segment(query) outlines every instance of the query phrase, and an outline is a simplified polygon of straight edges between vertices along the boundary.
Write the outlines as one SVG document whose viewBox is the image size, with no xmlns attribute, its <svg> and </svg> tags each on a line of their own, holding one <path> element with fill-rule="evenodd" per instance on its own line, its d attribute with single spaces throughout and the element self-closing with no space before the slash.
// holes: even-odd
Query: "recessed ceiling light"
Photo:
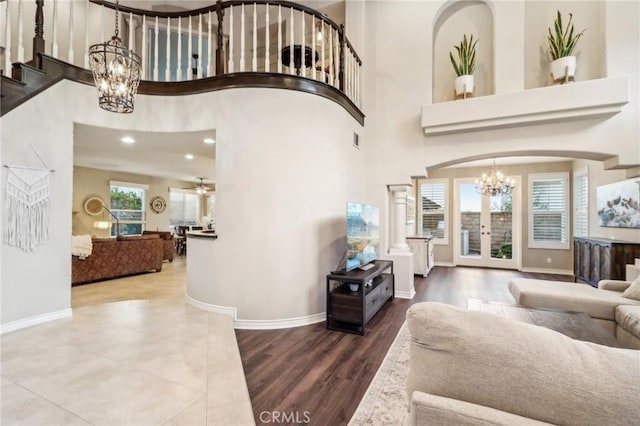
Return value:
<svg viewBox="0 0 640 426">
<path fill-rule="evenodd" d="M 216 141 L 212 138 L 207 138 L 203 139 L 203 142 L 207 144 L 214 144 L 215 142 Z"/>
<path fill-rule="evenodd" d="M 186 159 L 190 160 L 194 159 L 194 155 L 192 154 L 186 154 L 185 157 Z"/>
<path fill-rule="evenodd" d="M 122 137 L 121 140 L 124 143 L 131 144 L 135 143 L 135 139 L 129 136 L 124 136 L 126 137 Z"/>
</svg>

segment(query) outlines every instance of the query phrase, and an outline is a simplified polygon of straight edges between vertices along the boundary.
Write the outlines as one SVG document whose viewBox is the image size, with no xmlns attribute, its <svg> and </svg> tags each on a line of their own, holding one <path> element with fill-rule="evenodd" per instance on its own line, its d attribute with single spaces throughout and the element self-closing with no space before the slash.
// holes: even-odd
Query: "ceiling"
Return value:
<svg viewBox="0 0 640 426">
<path fill-rule="evenodd" d="M 557 157 L 529 156 L 519 156 L 517 157 L 503 157 L 495 159 L 496 166 L 512 165 L 555 162 L 568 161 L 573 161 L 573 158 Z M 479 167 L 492 167 L 494 159 L 490 159 L 476 160 L 444 167 L 447 168 L 456 168 Z"/>
<path fill-rule="evenodd" d="M 74 128 L 74 165 L 85 167 L 146 175 L 195 182 L 199 182 L 199 177 L 205 178 L 205 183 L 215 182 L 215 144 L 206 144 L 202 141 L 206 138 L 216 138 L 216 130 L 208 130 L 193 132 L 167 133 L 132 131 L 86 125 L 75 123 Z M 136 143 L 130 144 L 122 142 L 121 138 L 126 136 L 132 137 Z M 194 158 L 190 160 L 185 158 L 185 154 L 192 154 Z"/>
</svg>

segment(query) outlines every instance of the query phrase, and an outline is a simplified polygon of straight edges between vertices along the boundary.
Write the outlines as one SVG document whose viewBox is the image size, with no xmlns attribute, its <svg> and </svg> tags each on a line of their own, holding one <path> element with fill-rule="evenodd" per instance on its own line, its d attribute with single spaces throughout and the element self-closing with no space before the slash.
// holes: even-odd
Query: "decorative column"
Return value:
<svg viewBox="0 0 640 426">
<path fill-rule="evenodd" d="M 392 194 L 392 198 L 393 222 L 390 248 L 388 253 L 405 253 L 410 252 L 410 249 L 406 242 L 406 225 L 407 203 L 407 193 L 411 186 L 412 185 L 389 185 L 388 187 Z"/>
</svg>

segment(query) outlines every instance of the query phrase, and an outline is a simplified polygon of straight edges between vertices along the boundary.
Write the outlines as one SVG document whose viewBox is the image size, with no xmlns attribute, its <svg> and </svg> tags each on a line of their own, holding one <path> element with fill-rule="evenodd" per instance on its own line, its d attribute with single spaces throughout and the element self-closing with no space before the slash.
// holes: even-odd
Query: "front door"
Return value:
<svg viewBox="0 0 640 426">
<path fill-rule="evenodd" d="M 454 260 L 457 265 L 518 269 L 520 261 L 519 244 L 520 179 L 516 177 L 516 184 L 513 193 L 494 196 L 479 195 L 474 179 L 454 179 Z"/>
</svg>

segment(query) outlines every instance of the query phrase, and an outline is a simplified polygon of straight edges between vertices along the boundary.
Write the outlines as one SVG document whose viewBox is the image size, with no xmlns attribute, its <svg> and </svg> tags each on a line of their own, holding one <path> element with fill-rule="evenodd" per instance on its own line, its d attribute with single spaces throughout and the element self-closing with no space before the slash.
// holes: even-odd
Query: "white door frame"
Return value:
<svg viewBox="0 0 640 426">
<path fill-rule="evenodd" d="M 521 176 L 510 176 L 515 180 L 515 185 L 512 196 L 512 259 L 508 260 L 495 258 L 491 258 L 490 250 L 488 254 L 484 253 L 482 257 L 476 259 L 461 256 L 460 224 L 460 184 L 475 184 L 475 178 L 459 178 L 453 179 L 453 215 L 453 233 L 452 237 L 453 243 L 453 260 L 455 265 L 486 267 L 520 270 L 522 261 L 522 245 L 521 241 L 522 231 L 522 181 Z"/>
</svg>

